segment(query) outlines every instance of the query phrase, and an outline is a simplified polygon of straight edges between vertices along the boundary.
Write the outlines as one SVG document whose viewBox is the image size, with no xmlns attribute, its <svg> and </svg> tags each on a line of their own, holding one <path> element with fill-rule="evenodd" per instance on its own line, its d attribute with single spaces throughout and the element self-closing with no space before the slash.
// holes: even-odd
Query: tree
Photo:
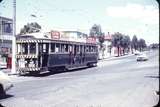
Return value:
<svg viewBox="0 0 160 107">
<path fill-rule="evenodd" d="M 131 44 L 130 37 L 125 35 L 123 35 L 122 37 L 121 44 L 122 48 L 123 46 L 123 55 L 125 52 L 127 48 L 127 53 L 129 51 L 130 45 Z"/>
<path fill-rule="evenodd" d="M 120 48 L 122 44 L 122 39 L 123 37 L 121 33 L 118 32 L 112 35 L 112 46 L 117 47 L 118 52 L 118 56 L 119 56 L 120 50 Z"/>
<path fill-rule="evenodd" d="M 93 37 L 97 37 L 102 35 L 102 32 L 101 27 L 102 26 L 95 24 L 91 27 L 90 32 L 90 36 Z"/>
<path fill-rule="evenodd" d="M 39 32 L 40 32 L 41 28 L 41 27 L 37 22 L 33 22 L 31 23 L 26 24 L 28 25 L 24 25 L 24 27 L 20 30 L 20 34 L 32 33 Z"/>
<path fill-rule="evenodd" d="M 98 39 L 100 43 L 100 47 L 103 48 L 104 39 L 105 33 L 102 33 L 102 30 L 100 25 L 95 24 L 91 27 L 90 32 L 90 37 L 93 37 L 98 38 Z"/>
<path fill-rule="evenodd" d="M 138 47 L 140 51 L 141 51 L 145 48 L 147 47 L 144 39 L 142 39 L 142 38 L 138 40 Z"/>
<path fill-rule="evenodd" d="M 132 51 L 133 54 L 133 49 L 137 50 L 138 48 L 138 40 L 135 34 L 132 39 L 131 45 Z"/>
</svg>

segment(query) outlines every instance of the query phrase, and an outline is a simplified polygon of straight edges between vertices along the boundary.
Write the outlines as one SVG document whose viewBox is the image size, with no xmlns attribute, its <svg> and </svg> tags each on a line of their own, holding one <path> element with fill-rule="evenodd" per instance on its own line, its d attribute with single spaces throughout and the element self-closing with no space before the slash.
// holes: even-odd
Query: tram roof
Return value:
<svg viewBox="0 0 160 107">
<path fill-rule="evenodd" d="M 36 39 L 40 39 L 51 40 L 55 40 L 68 41 L 75 42 L 90 43 L 94 43 L 95 45 L 96 41 L 97 40 L 93 40 L 96 38 L 86 38 L 88 37 L 83 38 L 79 38 L 75 37 L 76 38 L 71 37 L 67 37 L 63 38 L 65 37 L 61 34 L 59 34 L 59 38 L 57 38 L 57 35 L 55 36 L 56 35 L 52 36 L 52 32 L 44 32 L 46 33 L 42 32 L 37 32 L 35 33 L 31 33 L 18 35 L 17 40 L 19 38 L 23 39 L 21 38 L 26 39 L 30 39 L 28 38 L 32 39 L 30 38 Z"/>
</svg>

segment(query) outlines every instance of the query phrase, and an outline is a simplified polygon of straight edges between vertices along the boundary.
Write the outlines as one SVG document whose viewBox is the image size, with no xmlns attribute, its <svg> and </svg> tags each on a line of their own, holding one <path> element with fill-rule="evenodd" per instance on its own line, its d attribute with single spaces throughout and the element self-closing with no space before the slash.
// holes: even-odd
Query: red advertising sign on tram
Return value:
<svg viewBox="0 0 160 107">
<path fill-rule="evenodd" d="M 60 39 L 60 32 L 56 31 L 51 31 L 51 39 Z"/>
<path fill-rule="evenodd" d="M 89 36 L 86 40 L 87 43 L 96 43 L 96 38 L 90 37 Z"/>
</svg>

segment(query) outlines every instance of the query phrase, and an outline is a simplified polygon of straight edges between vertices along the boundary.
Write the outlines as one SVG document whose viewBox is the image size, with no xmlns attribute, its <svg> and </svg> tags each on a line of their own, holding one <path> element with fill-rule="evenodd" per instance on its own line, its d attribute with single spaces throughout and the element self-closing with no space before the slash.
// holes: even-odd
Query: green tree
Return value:
<svg viewBox="0 0 160 107">
<path fill-rule="evenodd" d="M 138 47 L 141 52 L 144 48 L 148 47 L 147 46 L 144 39 L 143 40 L 142 38 L 138 40 Z"/>
<path fill-rule="evenodd" d="M 95 24 L 91 27 L 90 32 L 90 36 L 93 37 L 97 37 L 102 35 L 102 32 L 101 27 L 102 26 Z"/>
<path fill-rule="evenodd" d="M 20 34 L 32 33 L 39 32 L 40 32 L 41 28 L 41 27 L 37 22 L 33 22 L 31 23 L 26 24 L 28 25 L 24 25 L 24 27 L 20 30 Z"/>
<path fill-rule="evenodd" d="M 132 39 L 131 45 L 132 51 L 133 54 L 133 49 L 137 50 L 138 48 L 138 40 L 136 35 L 134 35 Z"/>
<path fill-rule="evenodd" d="M 104 39 L 105 33 L 103 33 L 100 25 L 95 24 L 91 27 L 90 32 L 90 37 L 93 37 L 98 38 L 101 48 L 103 48 Z"/>
<path fill-rule="evenodd" d="M 121 44 L 122 48 L 123 46 L 123 54 L 124 56 L 126 49 L 128 54 L 130 46 L 131 43 L 130 38 L 131 37 L 124 35 L 122 37 Z"/>
<path fill-rule="evenodd" d="M 123 37 L 121 33 L 118 32 L 112 35 L 112 46 L 116 47 L 118 51 L 118 55 L 119 57 L 120 55 L 119 54 L 122 54 L 120 52 L 120 48 L 122 44 L 122 39 Z"/>
</svg>

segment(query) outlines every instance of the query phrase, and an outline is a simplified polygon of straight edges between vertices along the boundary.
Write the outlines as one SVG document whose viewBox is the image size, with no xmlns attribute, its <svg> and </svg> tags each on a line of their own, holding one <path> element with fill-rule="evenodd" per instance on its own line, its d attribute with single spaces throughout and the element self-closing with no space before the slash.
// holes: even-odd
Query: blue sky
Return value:
<svg viewBox="0 0 160 107">
<path fill-rule="evenodd" d="M 29 22 L 38 22 L 42 27 L 44 31 L 48 31 L 52 29 L 69 30 L 79 30 L 88 33 L 93 24 L 100 24 L 102 28 L 102 31 L 106 33 L 108 32 L 112 33 L 116 32 L 120 32 L 124 34 L 128 35 L 132 38 L 133 35 L 137 35 L 138 38 L 143 38 L 146 40 L 147 44 L 154 42 L 159 42 L 159 16 L 158 3 L 154 0 L 17 0 L 17 34 L 23 26 Z M 13 0 L 4 0 L 0 5 L 0 16 L 3 16 L 12 18 L 12 6 Z M 32 14 L 36 15 L 36 17 L 31 17 L 31 13 Z"/>
</svg>

